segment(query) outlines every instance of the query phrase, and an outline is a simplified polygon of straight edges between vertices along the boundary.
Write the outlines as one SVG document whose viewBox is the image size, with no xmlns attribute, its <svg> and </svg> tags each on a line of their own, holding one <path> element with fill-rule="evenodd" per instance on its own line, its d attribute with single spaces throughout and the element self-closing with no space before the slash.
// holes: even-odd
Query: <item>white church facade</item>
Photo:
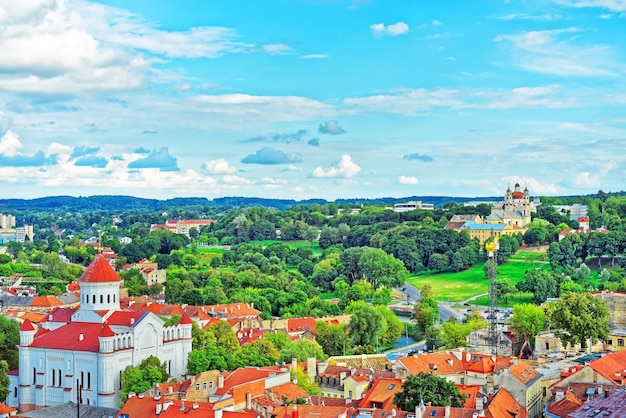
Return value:
<svg viewBox="0 0 626 418">
<path fill-rule="evenodd" d="M 166 327 L 161 319 L 152 313 L 121 310 L 119 302 L 120 279 L 104 257 L 99 255 L 80 277 L 81 301 L 79 309 L 55 309 L 42 323 L 41 329 L 36 329 L 27 319 L 20 328 L 19 363 L 18 373 L 10 375 L 10 393 L 5 402 L 23 412 L 78 400 L 80 387 L 80 403 L 115 408 L 120 405 L 121 373 L 129 365 L 137 366 L 149 356 L 155 356 L 165 363 L 171 376 L 180 379 L 186 374 L 187 358 L 192 348 L 192 321 L 185 313 L 178 324 Z"/>
</svg>

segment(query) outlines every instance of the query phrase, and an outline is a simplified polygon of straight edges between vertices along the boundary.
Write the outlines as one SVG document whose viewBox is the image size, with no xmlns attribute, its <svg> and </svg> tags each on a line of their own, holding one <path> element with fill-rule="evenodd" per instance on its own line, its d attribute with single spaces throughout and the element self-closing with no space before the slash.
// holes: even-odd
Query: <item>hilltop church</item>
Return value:
<svg viewBox="0 0 626 418">
<path fill-rule="evenodd" d="M 112 408 L 119 407 L 122 371 L 129 365 L 138 366 L 143 360 L 152 355 L 166 363 L 169 374 L 177 378 L 185 377 L 188 354 L 192 348 L 192 321 L 185 313 L 178 324 L 166 327 L 161 319 L 152 313 L 121 310 L 119 300 L 120 278 L 102 255 L 98 255 L 80 278 L 80 308 L 56 308 L 42 322 L 39 330 L 27 319 L 20 328 L 19 361 L 19 370 L 10 372 L 10 392 L 5 403 L 24 412 L 80 399 L 81 403 Z"/>
<path fill-rule="evenodd" d="M 504 202 L 493 206 L 491 214 L 485 218 L 485 223 L 492 224 L 506 224 L 519 227 L 524 228 L 531 222 L 531 213 L 536 213 L 537 209 L 535 203 L 530 198 L 530 193 L 526 186 L 523 192 L 520 189 L 520 184 L 516 183 L 513 191 L 508 187 L 505 194 Z"/>
</svg>

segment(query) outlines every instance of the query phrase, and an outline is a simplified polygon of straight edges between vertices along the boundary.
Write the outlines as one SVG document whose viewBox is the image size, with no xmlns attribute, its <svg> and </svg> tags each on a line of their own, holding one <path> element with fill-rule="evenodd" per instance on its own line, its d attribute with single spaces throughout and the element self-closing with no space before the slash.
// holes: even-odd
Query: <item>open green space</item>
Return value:
<svg viewBox="0 0 626 418">
<path fill-rule="evenodd" d="M 485 276 L 484 267 L 485 261 L 478 263 L 470 269 L 458 273 L 450 272 L 409 277 L 406 281 L 419 289 L 428 284 L 432 286 L 434 297 L 438 300 L 455 302 L 464 301 L 474 296 L 486 293 L 488 292 L 488 281 Z M 507 278 L 514 284 L 522 281 L 527 270 L 539 268 L 550 268 L 548 264 L 542 261 L 537 261 L 538 256 L 531 258 L 524 254 L 513 256 L 506 264 L 498 266 L 498 279 Z M 520 296 L 520 298 L 526 301 L 525 297 Z M 510 298 L 509 303 L 515 299 Z"/>
<path fill-rule="evenodd" d="M 529 303 L 534 304 L 533 298 L 533 294 L 529 292 L 521 292 L 512 295 L 508 297 L 507 304 L 500 300 L 499 299 L 497 305 L 500 307 L 511 307 L 516 304 Z M 470 301 L 470 305 L 484 306 L 488 306 L 489 302 L 488 296 L 484 295 Z"/>
</svg>

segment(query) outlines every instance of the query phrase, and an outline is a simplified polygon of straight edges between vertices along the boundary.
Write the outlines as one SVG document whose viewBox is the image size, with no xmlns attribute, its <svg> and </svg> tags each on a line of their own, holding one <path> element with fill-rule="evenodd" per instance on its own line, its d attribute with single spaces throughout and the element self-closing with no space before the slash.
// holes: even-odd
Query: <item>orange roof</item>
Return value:
<svg viewBox="0 0 626 418">
<path fill-rule="evenodd" d="M 31 304 L 31 306 L 36 307 L 49 307 L 60 306 L 64 305 L 64 303 L 56 297 L 54 296 L 40 296 L 34 298 Z"/>
<path fill-rule="evenodd" d="M 11 414 L 16 412 L 17 410 L 14 408 L 10 407 L 7 405 L 3 403 L 0 403 L 0 414 Z"/>
<path fill-rule="evenodd" d="M 422 355 L 398 358 L 395 362 L 402 364 L 411 374 L 416 375 L 420 372 L 432 373 L 440 375 L 454 373 L 459 373 L 464 371 L 464 365 L 457 357 L 449 352 L 439 352 Z"/>
<path fill-rule="evenodd" d="M 506 417 L 527 418 L 528 414 L 525 408 L 522 407 L 505 388 L 501 387 L 489 403 L 485 409 L 486 415 L 485 413 L 486 418 L 499 418 Z"/>
<path fill-rule="evenodd" d="M 240 368 L 228 374 L 224 373 L 224 382 L 223 387 L 218 389 L 215 394 L 219 396 L 223 395 L 229 392 L 233 387 L 268 378 L 271 375 L 275 375 L 282 372 L 277 372 L 275 368 L 266 368 L 246 367 L 244 368 Z"/>
<path fill-rule="evenodd" d="M 215 418 L 215 412 L 213 409 L 213 404 L 206 402 L 196 402 L 176 400 L 162 400 L 156 401 L 151 397 L 142 397 L 134 396 L 127 400 L 121 410 L 119 411 L 118 416 L 123 416 L 151 418 L 191 418 L 195 417 L 210 418 Z M 256 418 L 258 413 L 244 412 L 223 411 L 223 418 Z M 157 405 L 161 405 L 161 409 L 165 405 L 169 405 L 167 410 L 156 413 Z"/>
<path fill-rule="evenodd" d="M 450 411 L 449 416 L 451 418 L 474 418 L 476 415 L 473 414 L 480 412 L 475 409 L 471 409 L 450 407 L 449 410 Z M 446 407 L 430 406 L 426 406 L 424 410 L 423 417 L 444 417 L 445 415 Z"/>
<path fill-rule="evenodd" d="M 466 400 L 463 408 L 468 408 L 473 409 L 476 405 L 476 398 L 478 393 L 480 389 L 480 385 L 456 385 L 460 393 L 465 396 Z"/>
<path fill-rule="evenodd" d="M 288 332 L 292 333 L 295 332 L 299 332 L 310 331 L 315 332 L 316 323 L 316 319 L 312 317 L 306 317 L 304 318 L 298 318 L 288 319 L 287 322 Z"/>
<path fill-rule="evenodd" d="M 626 370 L 626 351 L 619 351 L 614 353 L 608 354 L 596 360 L 590 362 L 590 366 L 597 372 L 616 383 L 621 384 L 624 376 L 624 370 Z"/>
<path fill-rule="evenodd" d="M 284 384 L 266 390 L 271 393 L 278 399 L 282 399 L 284 398 L 290 401 L 294 401 L 299 398 L 308 398 L 309 395 L 302 389 L 298 386 L 292 382 Z"/>
<path fill-rule="evenodd" d="M 393 403 L 394 395 L 402 390 L 402 379 L 388 379 L 382 378 L 376 380 L 360 402 L 358 407 L 367 408 L 371 408 L 375 407 L 379 409 L 386 409 L 397 408 Z"/>
<path fill-rule="evenodd" d="M 296 405 L 298 416 L 302 418 L 314 417 L 319 418 L 336 418 L 343 415 L 348 416 L 346 413 L 348 409 L 346 406 L 325 406 L 303 405 Z M 279 406 L 274 409 L 273 414 L 274 418 L 289 418 L 293 417 L 294 405 L 287 406 Z"/>
<path fill-rule="evenodd" d="M 512 375 L 516 378 L 522 383 L 527 386 L 531 385 L 537 379 L 541 377 L 541 374 L 535 369 L 531 366 L 521 360 L 517 360 L 516 363 L 512 364 L 509 369 Z"/>
<path fill-rule="evenodd" d="M 552 403 L 548 403 L 547 409 L 550 413 L 558 416 L 565 417 L 570 413 L 578 409 L 584 403 L 577 398 L 574 394 L 568 391 L 566 396 L 562 399 L 558 401 Z"/>
<path fill-rule="evenodd" d="M 91 283 L 114 282 L 120 282 L 120 278 L 107 261 L 101 254 L 98 254 L 94 260 L 80 277 L 79 282 L 84 283 Z"/>
<path fill-rule="evenodd" d="M 29 320 L 33 323 L 39 323 L 43 321 L 47 316 L 46 314 L 27 311 L 29 312 L 23 312 L 20 316 L 20 318 Z"/>
<path fill-rule="evenodd" d="M 179 324 L 182 324 L 187 325 L 192 324 L 192 321 L 188 314 L 185 312 L 184 312 L 179 322 Z"/>
</svg>

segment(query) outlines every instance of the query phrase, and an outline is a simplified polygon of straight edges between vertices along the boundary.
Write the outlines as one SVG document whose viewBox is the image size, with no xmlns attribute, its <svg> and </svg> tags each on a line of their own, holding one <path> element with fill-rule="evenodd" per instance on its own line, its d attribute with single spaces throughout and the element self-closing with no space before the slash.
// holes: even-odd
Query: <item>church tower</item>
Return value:
<svg viewBox="0 0 626 418">
<path fill-rule="evenodd" d="M 99 253 L 94 260 L 85 271 L 79 280 L 80 288 L 80 309 L 73 314 L 72 321 L 87 322 L 104 322 L 104 316 L 99 314 L 98 312 L 120 309 L 119 295 L 121 280 L 105 258 Z"/>
</svg>

